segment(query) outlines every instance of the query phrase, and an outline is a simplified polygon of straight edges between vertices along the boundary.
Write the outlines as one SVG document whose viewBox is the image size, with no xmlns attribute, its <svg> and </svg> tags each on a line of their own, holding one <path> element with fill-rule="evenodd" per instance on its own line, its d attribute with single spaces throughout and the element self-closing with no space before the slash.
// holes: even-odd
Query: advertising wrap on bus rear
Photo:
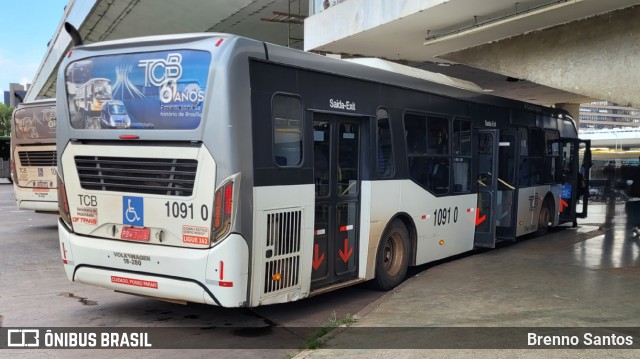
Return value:
<svg viewBox="0 0 640 359">
<path fill-rule="evenodd" d="M 56 133 L 56 106 L 47 105 L 41 106 L 21 108 L 17 109 L 14 116 L 14 123 L 16 138 L 17 142 L 35 142 L 46 139 L 55 139 Z"/>
<path fill-rule="evenodd" d="M 210 52 L 193 50 L 166 51 L 100 56 L 73 62 L 68 65 L 65 72 L 65 81 L 71 126 L 76 129 L 177 129 L 188 130 L 198 128 L 202 117 L 203 106 L 211 57 Z"/>
</svg>

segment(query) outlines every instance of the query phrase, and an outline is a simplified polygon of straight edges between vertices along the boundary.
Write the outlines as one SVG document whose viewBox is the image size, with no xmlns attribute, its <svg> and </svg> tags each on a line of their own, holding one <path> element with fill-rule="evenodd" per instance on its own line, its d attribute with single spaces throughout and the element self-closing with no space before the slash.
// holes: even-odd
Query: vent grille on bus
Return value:
<svg viewBox="0 0 640 359">
<path fill-rule="evenodd" d="M 57 160 L 56 151 L 19 151 L 20 165 L 24 167 L 38 167 L 57 166 Z"/>
<path fill-rule="evenodd" d="M 177 196 L 191 196 L 193 189 L 197 168 L 197 161 L 189 159 L 169 159 L 114 157 L 88 156 L 76 156 L 75 161 L 82 189 L 109 191 L 116 191 Z"/>
<path fill-rule="evenodd" d="M 302 214 L 301 210 L 267 213 L 267 233 L 265 253 L 267 253 L 265 265 L 265 277 L 264 294 L 276 292 L 299 285 Z"/>
</svg>

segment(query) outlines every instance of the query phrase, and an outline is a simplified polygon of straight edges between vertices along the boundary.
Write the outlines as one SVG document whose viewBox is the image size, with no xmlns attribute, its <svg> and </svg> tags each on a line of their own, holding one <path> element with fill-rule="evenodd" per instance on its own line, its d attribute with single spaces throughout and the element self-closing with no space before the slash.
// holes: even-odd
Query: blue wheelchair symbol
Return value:
<svg viewBox="0 0 640 359">
<path fill-rule="evenodd" d="M 127 225 L 140 226 L 144 226 L 144 206 L 142 197 L 135 197 L 123 196 L 123 224 Z"/>
</svg>

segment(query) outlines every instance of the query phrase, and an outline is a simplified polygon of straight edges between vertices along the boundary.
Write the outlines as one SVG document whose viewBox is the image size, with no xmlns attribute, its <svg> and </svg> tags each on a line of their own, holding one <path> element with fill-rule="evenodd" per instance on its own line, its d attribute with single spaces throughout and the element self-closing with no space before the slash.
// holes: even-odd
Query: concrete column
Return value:
<svg viewBox="0 0 640 359">
<path fill-rule="evenodd" d="M 572 116 L 576 123 L 576 128 L 580 129 L 579 128 L 579 121 L 580 111 L 579 113 L 580 104 L 566 103 L 560 103 L 555 105 L 556 108 L 558 108 L 566 110 Z"/>
</svg>

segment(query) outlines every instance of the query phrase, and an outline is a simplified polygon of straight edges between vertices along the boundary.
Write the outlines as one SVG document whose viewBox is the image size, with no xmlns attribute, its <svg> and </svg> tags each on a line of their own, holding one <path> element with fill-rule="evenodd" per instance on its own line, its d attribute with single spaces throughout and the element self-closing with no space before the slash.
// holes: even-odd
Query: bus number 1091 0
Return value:
<svg viewBox="0 0 640 359">
<path fill-rule="evenodd" d="M 166 217 L 171 218 L 193 219 L 193 203 L 188 204 L 184 202 L 177 202 L 168 201 L 165 202 L 166 212 Z M 206 205 L 202 205 L 200 211 L 202 221 L 207 221 L 209 214 L 209 210 Z"/>
<path fill-rule="evenodd" d="M 435 209 L 433 214 L 434 220 L 434 226 L 437 226 L 449 224 L 453 221 L 453 223 L 456 223 L 458 218 L 458 207 L 454 207 L 452 215 L 452 207 L 447 208 Z"/>
</svg>

